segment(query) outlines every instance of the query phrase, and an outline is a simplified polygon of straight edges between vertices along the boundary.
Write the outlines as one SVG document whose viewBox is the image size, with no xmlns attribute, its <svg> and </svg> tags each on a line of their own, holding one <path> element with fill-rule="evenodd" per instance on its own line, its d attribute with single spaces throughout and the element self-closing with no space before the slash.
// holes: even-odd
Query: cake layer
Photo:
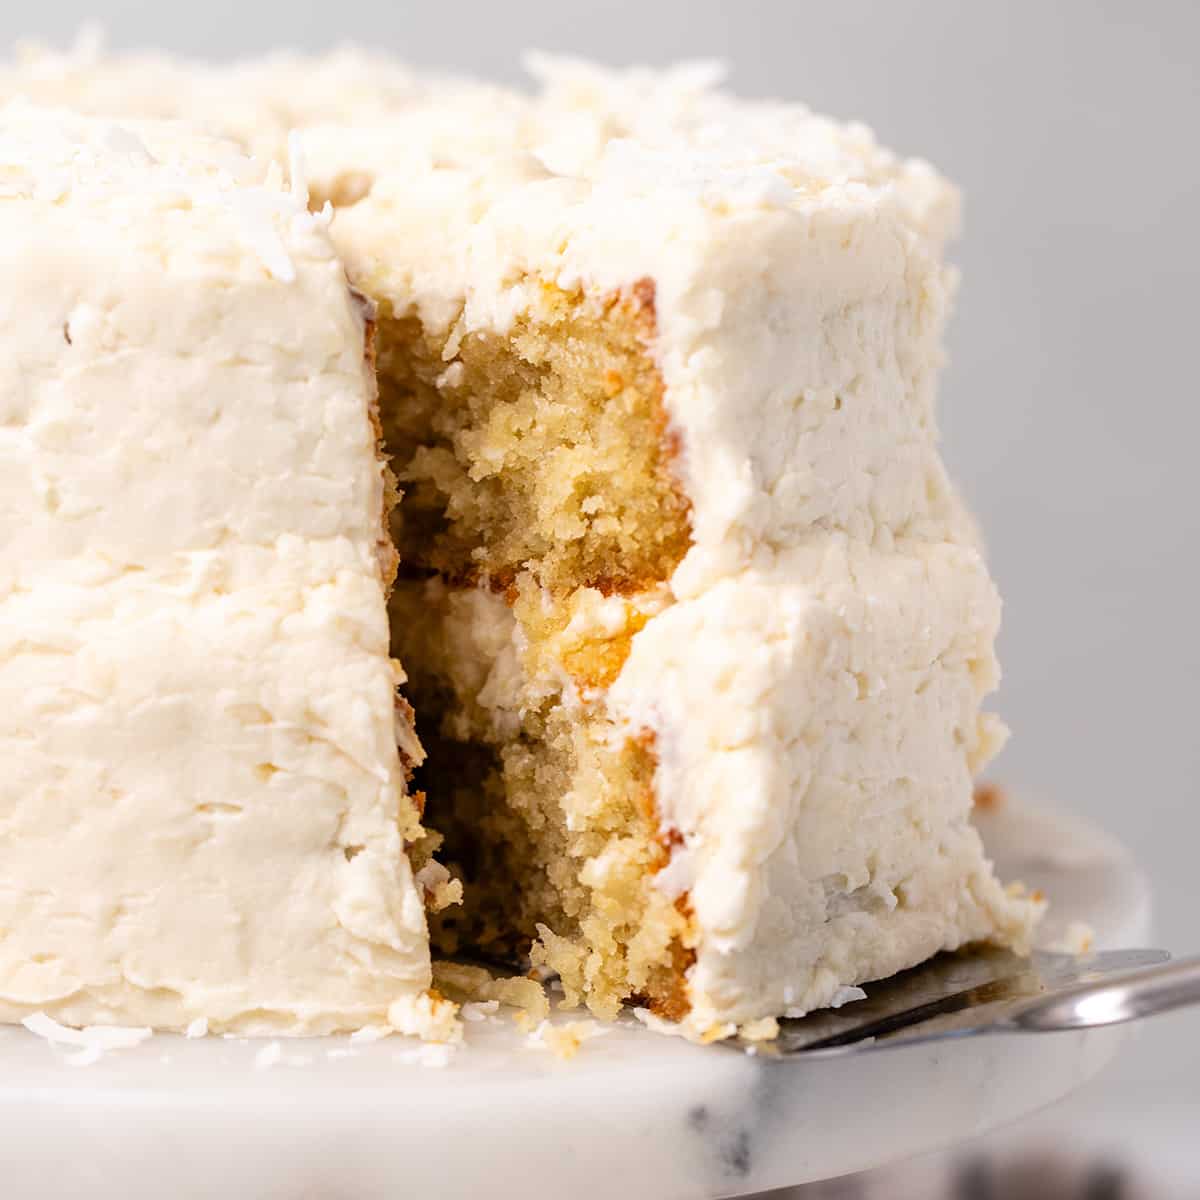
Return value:
<svg viewBox="0 0 1200 1200">
<path fill-rule="evenodd" d="M 524 920 L 541 958 L 562 970 L 570 991 L 589 995 L 571 961 L 602 957 L 593 913 L 620 910 L 617 956 L 635 978 L 624 986 L 666 1006 L 669 986 L 646 987 L 645 942 L 629 949 L 639 928 L 654 927 L 659 966 L 687 958 L 686 1023 L 695 1033 L 825 1006 L 843 986 L 889 975 L 944 949 L 982 938 L 1024 947 L 1039 906 L 996 883 L 969 819 L 972 773 L 999 746 L 1004 730 L 978 708 L 997 675 L 991 648 L 1000 611 L 996 595 L 975 549 L 916 542 L 879 552 L 836 533 L 791 553 L 769 570 L 723 581 L 699 597 L 672 603 L 661 591 L 627 599 L 580 590 L 565 613 L 525 595 L 512 606 L 491 592 L 427 583 L 401 609 L 422 618 L 402 639 L 425 715 L 440 714 L 442 739 L 495 747 L 488 800 L 471 823 L 493 822 L 492 844 L 513 847 L 466 881 L 502 892 L 573 859 L 580 884 L 558 913 Z M 551 791 L 568 833 L 547 862 L 538 862 L 539 829 L 551 823 L 542 806 L 523 802 L 540 790 L 513 769 L 524 760 L 551 761 L 545 747 L 562 727 L 573 728 L 589 747 L 562 755 Z M 647 812 L 620 810 L 649 785 Z M 638 859 L 641 879 L 631 878 L 631 855 Z M 442 776 L 454 777 L 448 751 Z"/>
<path fill-rule="evenodd" d="M 675 476 L 659 374 L 646 349 L 655 329 L 652 299 L 617 295 L 585 299 L 548 288 L 506 336 L 484 331 L 456 338 L 447 367 L 447 338 L 429 334 L 414 315 L 399 320 L 384 310 L 378 323 L 378 360 L 385 439 L 406 497 L 392 526 L 404 563 L 458 580 L 483 579 L 496 588 L 511 587 L 522 572 L 534 575 L 543 586 L 561 593 L 582 583 L 625 593 L 669 577 L 689 546 L 689 507 Z"/>
<path fill-rule="evenodd" d="M 214 1029 L 305 1034 L 409 1017 L 431 981 L 423 905 L 403 850 L 420 832 L 398 748 L 415 762 L 421 748 L 394 704 L 400 669 L 389 657 L 385 596 L 393 559 L 384 535 L 384 469 L 377 453 L 365 318 L 319 219 L 235 149 L 170 125 L 122 125 L 12 105 L 0 112 L 0 745 L 0 1020 L 42 1010 L 70 1023 L 113 1022 L 180 1028 L 203 1016 Z"/>
<path fill-rule="evenodd" d="M 955 191 L 922 163 L 898 163 L 859 128 L 838 126 L 795 106 L 754 105 L 710 90 L 711 78 L 693 70 L 647 76 L 543 65 L 545 90 L 533 99 L 454 95 L 447 114 L 434 99 L 416 99 L 381 122 L 310 127 L 303 138 L 315 193 L 336 196 L 351 175 L 366 191 L 335 215 L 332 233 L 356 284 L 401 316 L 415 314 L 453 373 L 459 344 L 473 335 L 514 336 L 525 314 L 538 312 L 548 287 L 599 302 L 606 296 L 640 297 L 654 320 L 645 347 L 660 373 L 673 471 L 690 506 L 691 550 L 671 581 L 677 595 L 691 594 L 819 531 L 834 528 L 883 545 L 898 536 L 969 541 L 974 535 L 937 456 L 933 399 L 941 335 L 954 276 L 940 261 L 941 245 L 957 219 Z"/>
<path fill-rule="evenodd" d="M 605 598 L 597 589 L 579 589 L 565 602 L 525 581 L 510 601 L 485 587 L 449 587 L 436 579 L 398 584 L 392 603 L 394 645 L 411 670 L 409 685 L 430 762 L 418 775 L 445 839 L 442 860 L 464 880 L 465 903 L 441 915 L 432 928 L 435 948 L 446 954 L 479 953 L 492 960 L 532 959 L 558 972 L 569 1004 L 585 1001 L 599 1015 L 611 1017 L 632 997 L 674 1017 L 686 1010 L 683 974 L 690 960 L 691 927 L 685 898 L 655 888 L 653 878 L 669 863 L 670 837 L 660 822 L 655 793 L 654 746 L 613 719 L 603 701 L 603 686 L 616 676 L 632 635 L 664 601 L 660 594 Z"/>
</svg>

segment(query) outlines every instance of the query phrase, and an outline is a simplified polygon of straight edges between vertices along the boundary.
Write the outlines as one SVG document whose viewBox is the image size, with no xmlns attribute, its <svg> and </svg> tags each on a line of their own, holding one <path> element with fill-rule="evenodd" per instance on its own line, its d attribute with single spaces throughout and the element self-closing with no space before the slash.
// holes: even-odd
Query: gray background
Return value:
<svg viewBox="0 0 1200 1200">
<path fill-rule="evenodd" d="M 285 43 L 314 49 L 350 37 L 396 50 L 413 61 L 519 79 L 518 52 L 528 45 L 620 62 L 714 55 L 729 60 L 733 84 L 746 94 L 798 98 L 819 110 L 867 121 L 895 149 L 928 157 L 965 187 L 967 230 L 955 254 L 965 273 L 942 398 L 942 421 L 950 463 L 982 519 L 1006 603 L 1000 707 L 1015 733 L 994 774 L 1029 795 L 1091 814 L 1131 845 L 1154 878 L 1160 940 L 1178 951 L 1200 950 L 1194 919 L 1198 901 L 1200 617 L 1197 613 L 1198 464 L 1197 317 L 1200 306 L 1200 5 L 1095 2 L 982 4 L 679 0 L 573 4 L 486 0 L 413 5 L 383 0 L 206 0 L 202 3 L 44 0 L 37 6 L 2 4 L 0 44 L 28 34 L 64 42 L 85 18 L 101 19 L 114 46 L 153 45 L 220 58 Z M 1200 1122 L 1200 1019 L 1177 1015 L 1148 1030 L 1136 1049 L 1054 1118 L 1143 1147 L 1174 1138 L 1161 1152 L 1192 1160 L 1175 1131 Z"/>
</svg>

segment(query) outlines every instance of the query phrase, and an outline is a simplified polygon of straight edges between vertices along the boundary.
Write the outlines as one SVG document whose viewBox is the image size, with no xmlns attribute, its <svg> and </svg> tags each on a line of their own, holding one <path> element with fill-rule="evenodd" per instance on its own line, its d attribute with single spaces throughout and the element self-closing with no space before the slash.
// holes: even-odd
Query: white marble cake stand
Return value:
<svg viewBox="0 0 1200 1200">
<path fill-rule="evenodd" d="M 259 1200 L 348 1200 L 507 1197 L 542 1191 L 578 1200 L 653 1197 L 658 1200 L 739 1195 L 865 1169 L 975 1135 L 1060 1098 L 1098 1072 L 1123 1040 L 1119 1029 L 1036 1036 L 999 1036 L 796 1063 L 771 1063 L 719 1047 L 698 1047 L 630 1025 L 588 1041 L 570 1063 L 533 1049 L 508 1019 L 470 1025 L 468 1043 L 447 1067 L 414 1064 L 411 1043 L 395 1038 L 351 1047 L 344 1038 L 281 1042 L 279 1062 L 262 1065 L 263 1042 L 160 1036 L 86 1066 L 67 1065 L 66 1052 L 18 1028 L 0 1028 L 0 1192 L 6 1200 L 87 1196 L 94 1200 Z M 1113 839 L 1080 821 L 1009 804 L 980 816 L 984 837 L 1004 873 L 1045 889 L 1057 906 L 1046 936 L 1054 940 L 1070 920 L 1088 921 L 1105 947 L 1142 944 L 1148 924 L 1148 890 L 1126 852 Z"/>
</svg>

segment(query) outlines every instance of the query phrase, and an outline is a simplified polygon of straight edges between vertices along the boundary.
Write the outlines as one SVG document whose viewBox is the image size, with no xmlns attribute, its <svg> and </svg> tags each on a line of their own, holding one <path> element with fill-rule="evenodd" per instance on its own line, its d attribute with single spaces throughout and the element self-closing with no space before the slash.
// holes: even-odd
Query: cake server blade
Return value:
<svg viewBox="0 0 1200 1200">
<path fill-rule="evenodd" d="M 733 1039 L 732 1044 L 761 1056 L 788 1058 L 908 1045 L 915 1042 L 996 1032 L 1046 1032 L 1120 1023 L 1200 1002 L 1200 958 L 1171 962 L 1168 952 L 1148 949 L 1114 951 L 1082 956 L 1038 951 L 1026 959 L 1004 950 L 984 947 L 940 955 L 922 965 L 885 980 L 863 986 L 868 996 L 836 1010 L 821 1010 L 795 1020 L 781 1020 L 779 1037 L 767 1043 Z"/>
</svg>

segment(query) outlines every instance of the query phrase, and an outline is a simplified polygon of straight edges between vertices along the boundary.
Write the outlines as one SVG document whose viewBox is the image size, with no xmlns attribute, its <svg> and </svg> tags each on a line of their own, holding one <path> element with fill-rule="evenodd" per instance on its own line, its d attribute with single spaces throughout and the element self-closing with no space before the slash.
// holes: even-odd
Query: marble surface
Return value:
<svg viewBox="0 0 1200 1200">
<path fill-rule="evenodd" d="M 1100 1071 L 1125 1039 L 1121 1029 L 1033 1037 L 1006 1035 L 781 1063 L 656 1035 L 632 1021 L 586 1041 L 573 1061 L 563 1061 L 534 1044 L 505 1015 L 468 1025 L 468 1041 L 446 1066 L 428 1065 L 429 1053 L 400 1038 L 356 1045 L 343 1038 L 278 1042 L 160 1036 L 86 1066 L 71 1066 L 68 1053 L 18 1028 L 0 1029 L 0 1173 L 6 1198 L 87 1194 L 97 1200 L 200 1196 L 354 1198 L 433 1194 L 443 1198 L 517 1194 L 539 1178 L 568 1190 L 573 1200 L 610 1196 L 672 1198 L 735 1196 L 861 1170 L 977 1135 L 1064 1096 Z M 981 816 L 985 840 L 1006 874 L 1019 874 L 1055 900 L 1051 941 L 1078 919 L 1093 925 L 1102 946 L 1133 945 L 1144 938 L 1149 898 L 1143 879 L 1117 842 L 1075 819 L 1008 805 Z"/>
</svg>

